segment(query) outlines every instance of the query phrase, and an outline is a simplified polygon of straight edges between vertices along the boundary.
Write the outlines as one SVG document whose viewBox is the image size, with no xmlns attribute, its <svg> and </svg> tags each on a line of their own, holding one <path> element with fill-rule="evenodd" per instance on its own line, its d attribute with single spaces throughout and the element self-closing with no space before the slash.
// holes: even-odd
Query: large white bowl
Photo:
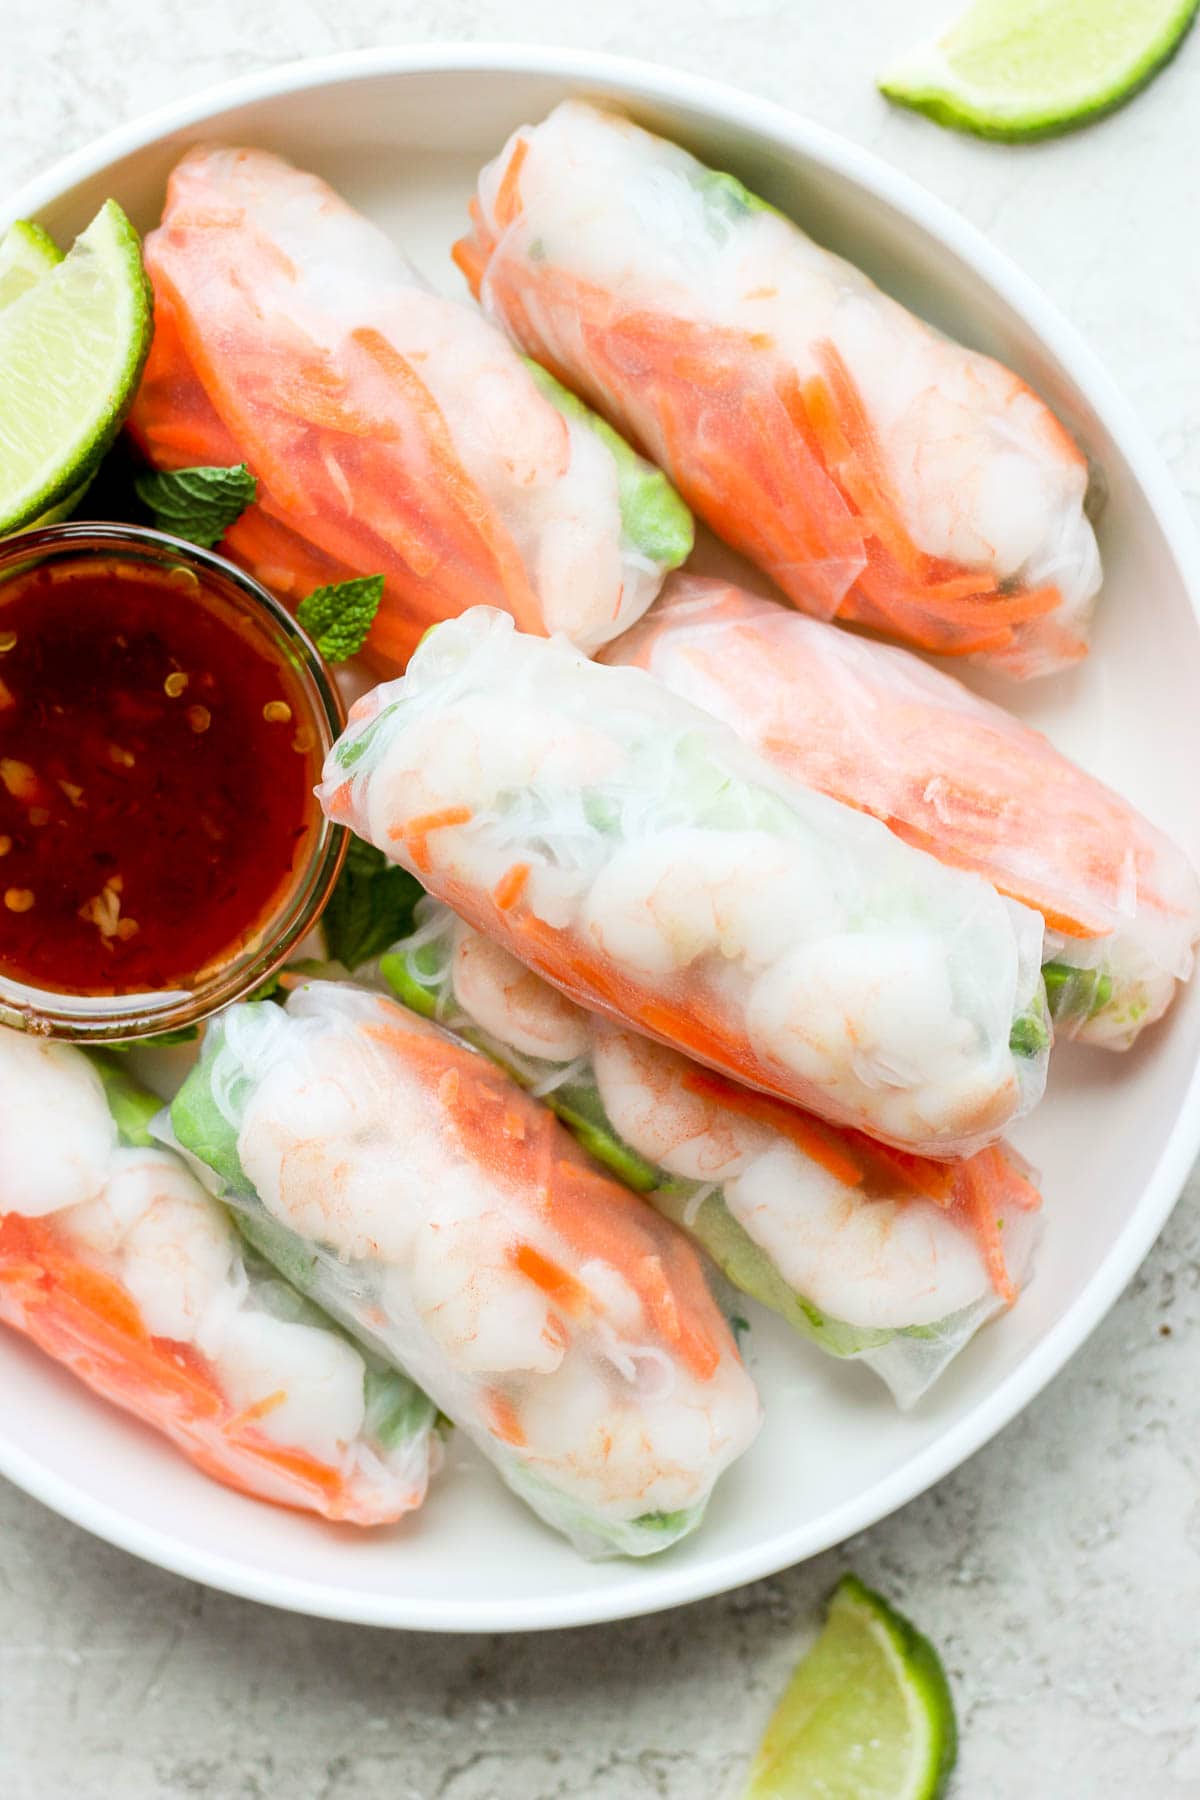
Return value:
<svg viewBox="0 0 1200 1800">
<path fill-rule="evenodd" d="M 1044 1172 L 1046 1228 L 1036 1281 L 1013 1313 L 979 1337 L 923 1406 L 901 1417 L 865 1371 L 839 1367 L 796 1342 L 776 1320 L 755 1312 L 749 1352 L 767 1404 L 767 1426 L 753 1451 L 724 1480 L 701 1532 L 657 1561 L 589 1566 L 537 1524 L 468 1453 L 456 1452 L 423 1514 L 395 1531 L 366 1536 L 267 1508 L 209 1483 L 151 1435 L 98 1402 L 13 1336 L 0 1340 L 0 1471 L 92 1532 L 177 1572 L 262 1601 L 344 1619 L 411 1628 L 461 1630 L 542 1628 L 631 1616 L 711 1594 L 796 1562 L 867 1526 L 936 1482 L 1016 1415 L 1083 1342 L 1139 1264 L 1167 1216 L 1200 1144 L 1200 993 L 1190 990 L 1143 1048 L 1126 1057 L 1057 1053 L 1049 1098 L 1017 1140 Z M 1075 428 L 1105 474 L 1110 497 L 1100 530 L 1107 577 L 1094 653 L 1081 674 L 1014 695 L 1020 710 L 1133 798 L 1195 853 L 1200 847 L 1195 769 L 1200 768 L 1200 569 L 1183 507 L 1143 431 L 1089 352 L 1043 297 L 986 239 L 917 186 L 866 153 L 776 106 L 690 75 L 586 53 L 509 47 L 441 47 L 370 52 L 271 71 L 174 106 L 110 135 L 32 184 L 11 205 L 67 240 L 112 193 L 144 228 L 156 221 L 167 173 L 186 143 L 216 138 L 266 145 L 318 170 L 399 235 L 434 280 L 458 291 L 447 257 L 478 167 L 520 122 L 537 118 L 568 92 L 608 97 L 743 177 L 927 317 L 1021 370 Z"/>
</svg>

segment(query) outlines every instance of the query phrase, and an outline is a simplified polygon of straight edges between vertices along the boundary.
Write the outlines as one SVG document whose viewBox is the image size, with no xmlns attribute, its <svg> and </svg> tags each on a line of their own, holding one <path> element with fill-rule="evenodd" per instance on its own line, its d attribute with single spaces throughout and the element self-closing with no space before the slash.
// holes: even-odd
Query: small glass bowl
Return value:
<svg viewBox="0 0 1200 1800">
<path fill-rule="evenodd" d="M 0 1023 L 51 1037 L 99 1044 L 180 1032 L 253 991 L 283 964 L 319 918 L 344 861 L 348 834 L 322 817 L 314 797 L 314 825 L 309 855 L 273 909 L 191 988 L 125 995 L 81 995 L 22 984 L 0 973 Z M 218 555 L 149 528 L 99 522 L 71 522 L 17 535 L 0 543 L 0 586 L 50 564 L 134 562 L 154 566 L 177 578 L 182 570 L 257 631 L 288 667 L 322 760 L 344 727 L 345 713 L 339 693 L 313 644 L 291 615 L 253 578 Z"/>
</svg>

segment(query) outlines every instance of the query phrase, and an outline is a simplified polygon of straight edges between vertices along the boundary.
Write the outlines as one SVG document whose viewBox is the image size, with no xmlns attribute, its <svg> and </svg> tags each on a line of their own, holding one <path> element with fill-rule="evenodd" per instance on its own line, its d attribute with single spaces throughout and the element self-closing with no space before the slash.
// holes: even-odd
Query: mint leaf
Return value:
<svg viewBox="0 0 1200 1800">
<path fill-rule="evenodd" d="M 297 620 L 313 639 L 322 657 L 329 663 L 345 662 L 360 651 L 372 624 L 383 594 L 385 577 L 380 574 L 315 588 L 297 609 Z"/>
<path fill-rule="evenodd" d="M 244 463 L 231 467 L 197 467 L 177 471 L 144 473 L 134 480 L 137 497 L 152 513 L 155 527 L 206 549 L 215 546 L 256 497 L 257 482 Z"/>
<path fill-rule="evenodd" d="M 411 874 L 388 861 L 383 853 L 358 838 L 351 838 L 347 859 L 322 919 L 330 958 L 352 971 L 412 932 L 414 908 L 424 891 Z"/>
</svg>

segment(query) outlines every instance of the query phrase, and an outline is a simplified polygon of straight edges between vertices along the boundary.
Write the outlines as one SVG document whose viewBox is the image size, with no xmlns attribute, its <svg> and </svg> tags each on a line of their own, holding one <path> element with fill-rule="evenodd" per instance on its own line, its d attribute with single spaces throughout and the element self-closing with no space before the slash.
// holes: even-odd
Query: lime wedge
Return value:
<svg viewBox="0 0 1200 1800">
<path fill-rule="evenodd" d="M 110 199 L 65 257 L 0 312 L 0 390 L 5 396 L 0 422 L 0 537 L 55 510 L 87 481 L 123 421 L 148 351 L 152 330 L 152 297 L 142 266 L 138 236 L 119 207 Z"/>
<path fill-rule="evenodd" d="M 878 1595 L 848 1574 L 835 1590 L 821 1635 L 795 1671 L 760 1745 L 742 1800 L 935 1800 L 944 1793 L 957 1753 L 957 1734 L 951 1695 L 941 1663 L 931 1644 Z"/>
<path fill-rule="evenodd" d="M 25 293 L 47 272 L 63 259 L 53 240 L 43 228 L 29 221 L 17 221 L 9 229 L 0 244 L 0 310 Z"/>
<path fill-rule="evenodd" d="M 978 0 L 939 37 L 913 49 L 882 76 L 879 85 L 886 97 L 925 113 L 939 123 L 994 138 L 1025 139 L 1074 128 L 1123 103 L 1151 79 L 1175 52 L 1196 15 L 1200 0 Z"/>
</svg>

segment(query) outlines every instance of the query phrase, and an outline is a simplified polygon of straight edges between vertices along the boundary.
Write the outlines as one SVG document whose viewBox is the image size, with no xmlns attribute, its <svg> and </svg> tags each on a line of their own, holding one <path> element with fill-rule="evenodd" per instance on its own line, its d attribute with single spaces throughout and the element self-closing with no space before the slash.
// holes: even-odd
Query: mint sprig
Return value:
<svg viewBox="0 0 1200 1800">
<path fill-rule="evenodd" d="M 383 595 L 385 578 L 382 573 L 315 588 L 297 608 L 297 620 L 313 639 L 322 657 L 330 664 L 348 660 L 361 650 L 374 619 Z"/>
<path fill-rule="evenodd" d="M 133 481 L 138 499 L 150 510 L 156 527 L 205 549 L 215 546 L 256 497 L 257 482 L 245 463 L 230 467 L 202 466 L 175 471 L 143 473 Z"/>
<path fill-rule="evenodd" d="M 352 836 L 343 869 L 322 917 L 329 957 L 351 972 L 411 932 L 415 907 L 424 891 L 412 875 L 392 863 L 375 847 Z"/>
</svg>

